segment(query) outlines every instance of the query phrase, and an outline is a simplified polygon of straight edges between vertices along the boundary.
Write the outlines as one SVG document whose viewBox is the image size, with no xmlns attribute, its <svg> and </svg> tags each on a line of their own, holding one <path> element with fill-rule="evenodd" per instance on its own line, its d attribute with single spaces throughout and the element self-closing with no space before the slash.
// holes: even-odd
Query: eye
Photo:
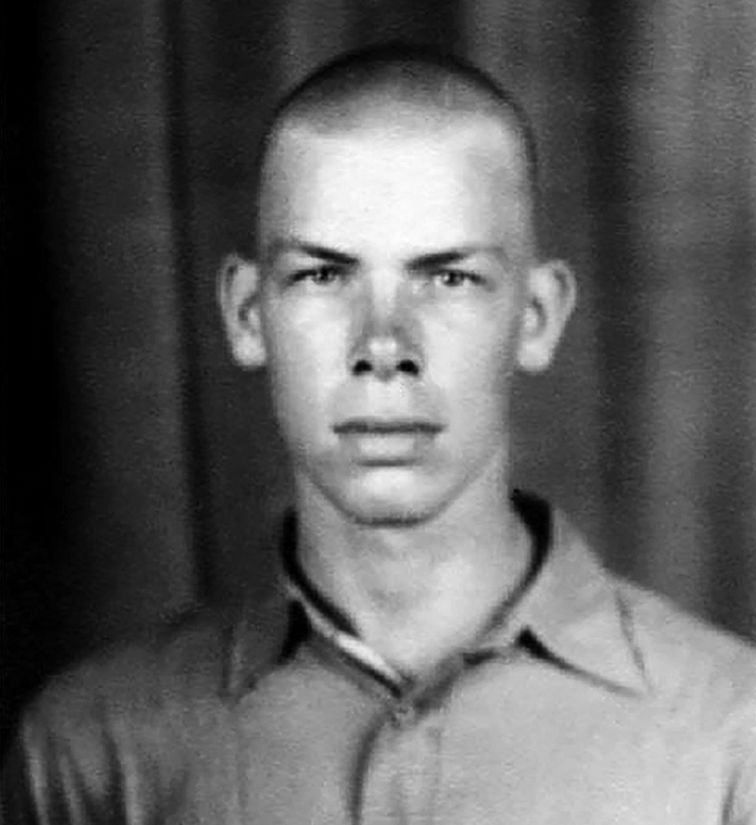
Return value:
<svg viewBox="0 0 756 825">
<path fill-rule="evenodd" d="M 297 282 L 308 282 L 316 286 L 324 287 L 333 285 L 341 279 L 344 274 L 340 268 L 334 265 L 326 264 L 314 267 L 299 270 L 293 274 L 292 281 Z"/>
<path fill-rule="evenodd" d="M 480 277 L 472 273 L 455 269 L 444 269 L 434 273 L 433 277 L 438 284 L 447 288 L 459 288 L 469 284 L 480 283 Z"/>
</svg>

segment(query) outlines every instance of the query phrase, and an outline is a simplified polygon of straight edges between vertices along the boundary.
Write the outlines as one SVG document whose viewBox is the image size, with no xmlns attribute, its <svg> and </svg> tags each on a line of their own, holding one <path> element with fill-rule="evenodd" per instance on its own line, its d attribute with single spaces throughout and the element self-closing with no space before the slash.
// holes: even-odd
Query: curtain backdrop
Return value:
<svg viewBox="0 0 756 825">
<path fill-rule="evenodd" d="M 214 276 L 222 254 L 252 244 L 252 157 L 265 120 L 278 95 L 316 65 L 346 48 L 392 39 L 438 44 L 470 57 L 523 98 L 540 134 L 547 206 L 542 237 L 547 251 L 571 261 L 581 282 L 578 313 L 550 375 L 522 380 L 517 387 L 516 482 L 544 493 L 572 514 L 612 567 L 756 641 L 756 4 L 751 0 L 637 0 L 621 3 L 575 0 L 273 0 L 213 2 L 209 0 L 56 0 L 36 9 L 6 10 L 8 144 L 4 206 L 4 372 L 6 407 L 3 528 L 4 721 L 46 675 L 96 644 L 137 628 L 195 599 L 262 592 L 270 574 L 270 533 L 288 497 L 288 477 L 261 375 L 240 372 L 228 361 L 214 304 Z"/>
</svg>

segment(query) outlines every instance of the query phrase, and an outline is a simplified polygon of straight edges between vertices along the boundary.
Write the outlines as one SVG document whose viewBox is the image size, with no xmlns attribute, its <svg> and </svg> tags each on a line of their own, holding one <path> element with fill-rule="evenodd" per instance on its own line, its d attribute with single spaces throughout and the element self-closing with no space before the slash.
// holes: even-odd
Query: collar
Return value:
<svg viewBox="0 0 756 825">
<path fill-rule="evenodd" d="M 534 570 L 521 595 L 507 608 L 469 653 L 510 649 L 512 645 L 527 640 L 560 666 L 576 671 L 610 688 L 644 694 L 649 689 L 639 649 L 634 645 L 630 621 L 613 577 L 602 566 L 578 532 L 563 515 L 535 496 L 514 492 L 513 503 L 534 538 Z M 292 514 L 284 519 L 278 577 L 269 598 L 256 605 L 247 604 L 230 630 L 228 664 L 225 685 L 229 694 L 239 696 L 280 661 L 303 631 L 302 607 L 309 623 L 347 652 L 362 658 L 367 647 L 356 638 L 345 618 L 314 590 L 297 569 L 294 544 L 295 522 Z M 380 673 L 383 666 L 378 656 L 375 670 Z M 369 650 L 368 660 L 378 655 Z"/>
<path fill-rule="evenodd" d="M 281 557 L 285 590 L 290 600 L 301 608 L 310 626 L 353 662 L 398 696 L 411 686 L 413 679 L 403 674 L 360 638 L 348 617 L 330 603 L 312 586 L 298 562 L 296 552 L 295 541 L 291 541 L 284 545 Z"/>
<path fill-rule="evenodd" d="M 513 498 L 519 514 L 533 535 L 537 568 L 521 596 L 481 640 L 477 649 L 510 647 L 517 640 L 528 639 L 560 665 L 583 674 L 609 687 L 643 694 L 650 688 L 640 651 L 635 644 L 630 618 L 615 577 L 606 570 L 578 531 L 560 511 L 552 510 L 546 502 L 532 495 L 515 493 Z"/>
</svg>

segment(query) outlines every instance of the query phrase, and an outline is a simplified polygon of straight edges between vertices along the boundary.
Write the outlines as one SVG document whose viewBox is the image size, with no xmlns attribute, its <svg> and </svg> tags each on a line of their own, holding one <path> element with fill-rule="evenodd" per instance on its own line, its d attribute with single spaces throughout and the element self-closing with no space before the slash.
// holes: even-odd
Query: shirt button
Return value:
<svg viewBox="0 0 756 825">
<path fill-rule="evenodd" d="M 412 723 L 417 715 L 414 706 L 409 703 L 400 703 L 393 708 L 392 712 L 392 716 L 397 726 L 401 728 L 406 727 Z"/>
</svg>

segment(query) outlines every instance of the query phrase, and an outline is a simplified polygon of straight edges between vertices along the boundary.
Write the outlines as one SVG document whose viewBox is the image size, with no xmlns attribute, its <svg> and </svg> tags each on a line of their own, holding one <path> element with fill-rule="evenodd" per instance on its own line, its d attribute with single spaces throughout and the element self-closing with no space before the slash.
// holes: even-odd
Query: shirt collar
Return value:
<svg viewBox="0 0 756 825">
<path fill-rule="evenodd" d="M 629 620 L 612 576 L 606 571 L 568 520 L 539 498 L 517 492 L 512 496 L 516 508 L 534 538 L 535 562 L 532 577 L 519 598 L 512 602 L 473 649 L 477 651 L 507 649 L 526 638 L 534 640 L 540 649 L 561 665 L 610 687 L 641 694 L 648 690 L 642 659 L 633 639 Z M 248 688 L 275 664 L 302 630 L 301 607 L 310 623 L 345 651 L 375 666 L 370 669 L 387 679 L 391 677 L 391 667 L 370 650 L 364 659 L 366 646 L 355 637 L 346 618 L 319 596 L 296 566 L 294 517 L 285 517 L 279 574 L 270 598 L 256 606 L 246 605 L 241 619 L 232 627 L 226 688 L 234 695 Z M 405 677 L 394 673 L 397 681 Z"/>
<path fill-rule="evenodd" d="M 640 652 L 634 642 L 630 620 L 615 579 L 602 565 L 576 529 L 561 512 L 552 510 L 542 499 L 516 492 L 515 505 L 533 535 L 537 555 L 541 560 L 531 582 L 521 597 L 481 641 L 481 646 L 508 646 L 515 640 L 528 636 L 544 651 L 565 667 L 578 671 L 608 686 L 643 694 L 649 687 Z"/>
<path fill-rule="evenodd" d="M 312 628 L 323 636 L 346 656 L 395 693 L 400 694 L 411 685 L 411 680 L 394 667 L 376 651 L 360 639 L 348 618 L 322 598 L 309 582 L 298 563 L 294 553 L 288 553 L 286 548 L 283 555 L 283 575 L 286 592 L 290 600 L 301 607 Z"/>
</svg>

